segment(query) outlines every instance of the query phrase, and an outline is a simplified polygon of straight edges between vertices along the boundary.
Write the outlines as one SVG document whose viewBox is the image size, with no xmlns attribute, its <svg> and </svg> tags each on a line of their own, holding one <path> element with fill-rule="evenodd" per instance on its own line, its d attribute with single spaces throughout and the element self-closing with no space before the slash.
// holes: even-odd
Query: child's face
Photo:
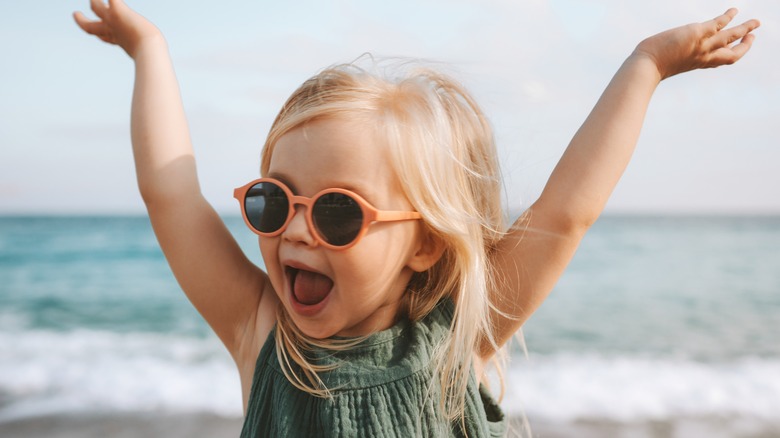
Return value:
<svg viewBox="0 0 780 438">
<path fill-rule="evenodd" d="M 306 224 L 302 206 L 298 206 L 294 217 L 284 232 L 275 238 L 260 237 L 260 247 L 271 282 L 278 297 L 299 329 L 309 336 L 320 339 L 332 336 L 356 336 L 391 327 L 395 321 L 400 301 L 415 267 L 414 260 L 419 250 L 421 221 L 386 222 L 372 224 L 363 238 L 349 249 L 340 251 L 327 249 L 317 244 Z M 336 119 L 315 121 L 287 133 L 278 140 L 272 155 L 267 176 L 277 178 L 289 186 L 296 195 L 311 196 L 326 188 L 344 188 L 354 191 L 380 210 L 413 210 L 402 192 L 397 178 L 389 163 L 387 149 L 375 140 L 372 128 Z"/>
</svg>

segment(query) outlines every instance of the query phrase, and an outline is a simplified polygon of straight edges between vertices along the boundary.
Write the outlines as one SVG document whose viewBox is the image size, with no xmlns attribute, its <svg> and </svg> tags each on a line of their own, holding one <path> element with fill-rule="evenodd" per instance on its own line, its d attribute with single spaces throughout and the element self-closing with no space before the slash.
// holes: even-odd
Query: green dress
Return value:
<svg viewBox="0 0 780 438">
<path fill-rule="evenodd" d="M 448 300 L 442 302 L 427 316 L 418 322 L 402 321 L 390 328 L 374 334 L 353 349 L 338 353 L 319 351 L 314 353 L 320 360 L 339 360 L 340 366 L 332 371 L 320 373 L 320 377 L 334 395 L 329 399 L 313 396 L 292 386 L 283 374 L 275 352 L 274 331 L 269 335 L 259 354 L 241 437 L 451 437 L 503 437 L 506 433 L 506 421 L 502 411 L 483 386 L 477 384 L 472 374 L 466 395 L 465 431 L 460 421 L 451 423 L 444 418 L 439 407 L 441 390 L 429 367 L 434 346 L 448 332 L 453 315 L 453 303 Z"/>
</svg>

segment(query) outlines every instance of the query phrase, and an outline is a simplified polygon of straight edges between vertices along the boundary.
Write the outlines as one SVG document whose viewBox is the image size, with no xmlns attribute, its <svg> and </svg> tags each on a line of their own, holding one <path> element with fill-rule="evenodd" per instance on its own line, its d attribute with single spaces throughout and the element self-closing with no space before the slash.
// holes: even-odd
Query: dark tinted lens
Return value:
<svg viewBox="0 0 780 438">
<path fill-rule="evenodd" d="M 252 226 L 260 232 L 271 233 L 280 229 L 286 221 L 289 210 L 289 201 L 287 195 L 280 187 L 273 183 L 267 182 L 261 182 L 251 187 L 247 193 L 245 200 L 245 208 L 247 217 Z"/>
<path fill-rule="evenodd" d="M 361 229 L 363 218 L 362 211 L 357 201 L 346 195 L 339 193 L 328 193 L 318 198 L 314 204 L 312 213 L 314 225 L 322 238 L 331 245 L 342 246 L 349 244 L 357 237 Z"/>
</svg>

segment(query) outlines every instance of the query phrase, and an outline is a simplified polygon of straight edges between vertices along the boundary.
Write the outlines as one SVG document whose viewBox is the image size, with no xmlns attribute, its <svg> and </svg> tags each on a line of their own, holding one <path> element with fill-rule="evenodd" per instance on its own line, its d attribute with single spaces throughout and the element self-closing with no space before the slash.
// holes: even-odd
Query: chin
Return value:
<svg viewBox="0 0 780 438">
<path fill-rule="evenodd" d="M 299 331 L 308 337 L 313 339 L 322 340 L 329 338 L 335 335 L 338 330 L 323 325 L 315 321 L 304 321 L 300 323 L 293 317 L 291 322 L 296 326 Z"/>
</svg>

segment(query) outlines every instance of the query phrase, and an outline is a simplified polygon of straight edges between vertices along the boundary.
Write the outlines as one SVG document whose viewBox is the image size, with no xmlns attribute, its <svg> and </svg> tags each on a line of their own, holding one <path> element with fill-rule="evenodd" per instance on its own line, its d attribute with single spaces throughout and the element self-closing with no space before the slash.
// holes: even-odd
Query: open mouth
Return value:
<svg viewBox="0 0 780 438">
<path fill-rule="evenodd" d="M 331 291 L 333 286 L 333 281 L 328 277 L 319 273 L 302 269 L 293 268 L 288 266 L 286 269 L 286 273 L 290 285 L 292 298 L 298 305 L 305 306 L 314 306 L 321 303 L 327 298 Z"/>
</svg>

